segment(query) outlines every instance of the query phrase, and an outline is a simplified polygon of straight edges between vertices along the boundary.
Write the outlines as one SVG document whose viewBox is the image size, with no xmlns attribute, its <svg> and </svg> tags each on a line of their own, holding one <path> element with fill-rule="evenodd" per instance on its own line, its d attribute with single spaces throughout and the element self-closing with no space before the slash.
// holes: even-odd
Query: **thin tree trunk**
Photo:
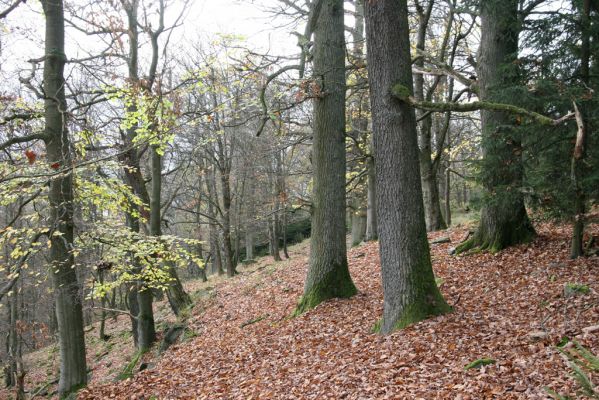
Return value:
<svg viewBox="0 0 599 400">
<path fill-rule="evenodd" d="M 225 269 L 228 277 L 232 277 L 237 273 L 235 267 L 233 260 L 233 253 L 231 239 L 231 224 L 230 220 L 231 206 L 232 199 L 231 198 L 230 175 L 228 170 L 221 170 L 220 173 L 222 190 L 223 208 L 222 222 L 223 244 L 223 250 Z"/>
<path fill-rule="evenodd" d="M 585 223 L 585 189 L 582 183 L 584 172 L 584 160 L 586 153 L 586 146 L 588 142 L 589 128 L 589 124 L 587 118 L 589 106 L 583 105 L 577 116 L 578 131 L 574 150 L 571 162 L 571 177 L 575 195 L 574 206 L 574 218 L 570 257 L 574 259 L 584 255 L 583 243 L 583 239 Z M 582 39 L 581 42 L 581 79 L 585 86 L 589 88 L 590 82 L 590 12 L 591 0 L 584 0 L 582 5 L 581 26 Z"/>
<path fill-rule="evenodd" d="M 210 220 L 209 230 L 210 242 L 210 251 L 212 256 L 211 265 L 211 270 L 212 274 L 223 275 L 221 252 L 220 251 L 219 236 L 216 224 L 217 218 L 215 205 L 218 204 L 216 189 L 216 184 L 214 168 L 210 168 L 207 173 L 206 185 L 208 194 L 208 213 Z"/>
<path fill-rule="evenodd" d="M 441 211 L 436 168 L 432 161 L 431 152 L 432 114 L 428 113 L 425 116 L 423 111 L 417 110 L 418 117 L 422 117 L 419 130 L 420 156 L 419 160 L 421 173 L 423 198 L 427 231 L 435 231 L 446 228 Z M 426 34 L 432 10 L 434 4 L 434 0 L 428 0 L 426 11 L 418 7 L 419 24 L 416 47 L 423 52 L 425 48 Z M 421 72 L 414 76 L 414 94 L 416 99 L 421 100 L 425 100 L 424 89 L 424 76 Z M 421 56 L 415 63 L 422 69 L 424 65 L 424 60 Z"/>
<path fill-rule="evenodd" d="M 324 0 L 315 28 L 314 47 L 314 76 L 321 93 L 314 101 L 314 124 L 312 158 L 313 162 L 313 197 L 311 248 L 310 263 L 305 284 L 304 294 L 296 310 L 296 315 L 312 308 L 329 298 L 345 298 L 353 296 L 357 291 L 349 273 L 346 249 L 346 241 L 345 210 L 346 206 L 345 185 L 346 162 L 345 145 L 345 49 L 344 26 L 344 0 Z"/>
<path fill-rule="evenodd" d="M 63 396 L 85 385 L 87 381 L 87 372 L 83 326 L 82 300 L 80 296 L 80 287 L 77 277 L 72 249 L 74 242 L 73 198 L 73 174 L 67 173 L 52 179 L 50 184 L 49 195 L 52 229 L 57 234 L 51 235 L 50 242 L 51 275 L 53 281 L 59 336 L 60 358 L 59 396 Z M 58 169 L 72 169 L 72 149 L 67 127 L 64 70 L 66 59 L 64 43 L 64 13 L 62 0 L 43 0 L 42 5 L 46 20 L 44 71 L 45 115 L 45 140 L 48 163 Z"/>
<path fill-rule="evenodd" d="M 446 223 L 448 227 L 451 226 L 451 211 L 450 200 L 451 190 L 450 186 L 451 182 L 451 171 L 448 165 L 445 171 L 446 175 L 445 192 L 445 217 Z"/>
<path fill-rule="evenodd" d="M 152 165 L 151 164 L 152 172 L 152 191 L 150 201 L 150 234 L 159 238 L 162 234 L 161 228 L 162 216 L 161 204 L 162 182 L 162 158 L 157 148 L 153 146 L 151 155 Z M 171 280 L 167 287 L 167 297 L 172 310 L 175 315 L 179 315 L 181 311 L 192 304 L 191 298 L 185 291 L 178 276 L 175 266 L 172 262 L 168 262 L 166 266 Z"/>
<path fill-rule="evenodd" d="M 409 37 L 408 12 L 406 0 L 378 0 L 365 3 L 367 30 L 368 62 L 374 137 L 374 148 L 376 156 L 377 210 L 379 225 L 379 242 L 384 298 L 383 317 L 380 327 L 381 333 L 388 333 L 433 315 L 444 313 L 450 310 L 438 289 L 433 273 L 426 231 L 419 167 L 416 121 L 414 109 L 404 102 L 399 101 L 391 96 L 391 89 L 399 84 L 411 92 L 413 87 L 412 79 Z"/>
<path fill-rule="evenodd" d="M 366 230 L 367 211 L 362 208 L 363 202 L 359 196 L 355 196 L 352 200 L 351 215 L 351 240 L 352 246 L 357 246 L 363 241 L 365 236 Z"/>
<path fill-rule="evenodd" d="M 151 290 L 146 290 L 143 280 L 138 278 L 127 291 L 125 298 L 131 315 L 131 323 L 135 346 L 142 351 L 148 350 L 156 339 L 153 311 L 153 300 Z M 135 125 L 127 130 L 125 138 L 126 144 L 130 149 L 124 156 L 124 174 L 126 183 L 136 195 L 144 202 L 139 211 L 142 216 L 149 217 L 148 208 L 150 200 L 141 170 L 139 157 L 137 149 L 133 145 L 137 133 Z M 128 71 L 132 94 L 136 94 L 140 87 L 138 72 L 138 48 L 139 44 L 138 29 L 138 0 L 133 0 L 128 3 L 123 3 L 128 19 L 129 48 Z M 141 230 L 140 221 L 137 216 L 129 214 L 127 218 L 127 223 L 130 230 L 139 234 Z M 132 255 L 133 272 L 138 275 L 142 272 L 142 268 L 136 256 Z M 138 109 L 136 103 L 132 102 L 127 109 L 127 113 L 136 113 Z"/>
<path fill-rule="evenodd" d="M 100 300 L 101 301 L 100 320 L 99 335 L 99 339 L 103 341 L 106 339 L 105 328 L 105 324 L 107 316 L 106 310 L 106 306 L 107 294 L 104 294 Z M 102 285 L 104 284 L 104 269 L 100 267 L 97 270 L 99 284 Z"/>
<path fill-rule="evenodd" d="M 365 241 L 378 240 L 376 202 L 376 183 L 375 160 L 374 154 L 368 158 L 367 165 L 367 215 Z M 373 154 L 373 148 L 370 153 Z"/>
<path fill-rule="evenodd" d="M 253 226 L 247 226 L 246 229 L 245 239 L 246 255 L 246 261 L 252 261 L 254 258 L 254 245 Z"/>
</svg>

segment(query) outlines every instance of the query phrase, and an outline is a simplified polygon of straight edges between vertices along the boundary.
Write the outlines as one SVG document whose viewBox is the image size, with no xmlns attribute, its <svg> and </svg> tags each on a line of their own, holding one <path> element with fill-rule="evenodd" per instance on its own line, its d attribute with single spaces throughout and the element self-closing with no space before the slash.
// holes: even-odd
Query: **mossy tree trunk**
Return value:
<svg viewBox="0 0 599 400">
<path fill-rule="evenodd" d="M 379 0 L 365 3 L 366 13 L 368 57 L 371 106 L 373 118 L 374 148 L 376 159 L 377 213 L 384 300 L 383 317 L 380 329 L 382 333 L 387 333 L 431 316 L 444 313 L 450 310 L 438 289 L 433 273 L 426 231 L 419 166 L 415 110 L 407 103 L 394 98 L 391 93 L 391 88 L 398 83 L 411 90 L 413 86 L 411 68 L 407 0 Z"/>
<path fill-rule="evenodd" d="M 527 214 L 521 190 L 523 171 L 521 143 L 514 131 L 517 119 L 508 113 L 482 109 L 481 114 L 483 161 L 481 165 L 481 175 L 484 193 L 480 224 L 474 235 L 455 250 L 459 253 L 475 248 L 496 252 L 512 245 L 527 242 L 536 234 Z M 505 98 L 506 89 L 519 83 L 517 64 L 519 24 L 518 19 L 518 0 L 490 0 L 481 3 L 481 39 L 478 63 L 479 93 L 481 101 L 493 102 Z"/>
<path fill-rule="evenodd" d="M 296 310 L 297 314 L 312 308 L 329 298 L 345 298 L 353 296 L 357 292 L 349 273 L 347 258 L 345 215 L 346 200 L 345 189 L 346 156 L 345 151 L 345 62 L 344 7 L 343 0 L 324 0 L 315 28 L 314 47 L 314 77 L 320 89 L 320 97 L 314 100 L 314 123 L 312 156 L 313 168 L 313 201 L 310 263 L 305 284 L 304 294 Z"/>
<path fill-rule="evenodd" d="M 61 397 L 86 384 L 87 376 L 85 345 L 83 326 L 82 302 L 72 250 L 74 245 L 73 192 L 73 174 L 67 173 L 50 180 L 49 199 L 51 219 L 51 230 L 57 234 L 50 236 L 50 252 L 51 266 L 50 273 L 53 282 L 59 337 L 60 359 L 60 372 L 58 392 Z M 43 0 L 42 5 L 46 19 L 44 68 L 45 118 L 45 140 L 48 163 L 66 171 L 72 167 L 72 147 L 67 128 L 68 115 L 65 94 L 64 68 L 66 61 L 64 42 L 64 13 L 62 0 Z"/>
</svg>

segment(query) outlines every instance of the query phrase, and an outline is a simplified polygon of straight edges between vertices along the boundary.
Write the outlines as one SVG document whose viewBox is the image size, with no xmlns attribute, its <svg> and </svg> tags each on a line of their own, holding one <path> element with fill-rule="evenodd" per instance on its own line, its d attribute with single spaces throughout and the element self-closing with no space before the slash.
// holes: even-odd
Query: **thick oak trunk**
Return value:
<svg viewBox="0 0 599 400">
<path fill-rule="evenodd" d="M 345 298 L 353 296 L 357 291 L 349 274 L 346 250 L 346 242 L 345 209 L 346 205 L 345 186 L 346 159 L 345 148 L 345 58 L 344 13 L 343 0 L 324 0 L 320 14 L 316 24 L 314 42 L 314 76 L 320 89 L 320 97 L 314 100 L 314 124 L 312 158 L 313 166 L 313 197 L 311 246 L 310 263 L 304 290 L 304 294 L 296 310 L 296 314 L 312 308 L 329 298 Z"/>
<path fill-rule="evenodd" d="M 368 60 L 374 139 L 374 150 L 376 158 L 377 213 L 384 300 L 383 313 L 380 329 L 381 333 L 387 333 L 433 315 L 441 314 L 450 310 L 436 284 L 432 269 L 425 224 L 419 166 L 415 111 L 410 105 L 392 97 L 391 88 L 398 84 L 412 91 L 412 81 L 407 4 L 405 0 L 379 0 L 375 2 L 366 2 Z"/>
</svg>

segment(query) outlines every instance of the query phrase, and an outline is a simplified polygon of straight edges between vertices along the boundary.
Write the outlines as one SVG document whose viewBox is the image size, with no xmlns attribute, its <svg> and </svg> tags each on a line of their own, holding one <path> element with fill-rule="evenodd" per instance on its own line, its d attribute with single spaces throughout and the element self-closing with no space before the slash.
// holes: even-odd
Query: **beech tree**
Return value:
<svg viewBox="0 0 599 400">
<path fill-rule="evenodd" d="M 393 96 L 394 87 L 401 86 L 405 92 L 413 92 L 409 36 L 407 1 L 378 0 L 365 3 L 368 53 L 367 52 L 375 154 L 376 158 L 377 213 L 384 301 L 383 316 L 380 326 L 381 333 L 388 333 L 398 328 L 402 328 L 430 316 L 447 313 L 450 309 L 438 289 L 432 269 L 425 224 L 419 168 L 415 111 L 408 103 Z"/>
<path fill-rule="evenodd" d="M 62 0 L 44 0 L 42 4 L 46 22 L 44 68 L 44 91 L 46 95 L 44 102 L 45 125 L 44 138 L 48 161 L 52 167 L 62 172 L 50 182 L 49 200 L 52 220 L 50 239 L 51 243 L 50 252 L 59 337 L 60 357 L 60 373 L 58 391 L 61 397 L 87 384 L 87 372 L 83 326 L 82 301 L 80 295 L 80 286 L 74 266 L 73 244 L 74 242 L 73 193 L 72 149 L 67 127 L 64 69 L 66 60 L 64 40 L 64 13 Z"/>
</svg>

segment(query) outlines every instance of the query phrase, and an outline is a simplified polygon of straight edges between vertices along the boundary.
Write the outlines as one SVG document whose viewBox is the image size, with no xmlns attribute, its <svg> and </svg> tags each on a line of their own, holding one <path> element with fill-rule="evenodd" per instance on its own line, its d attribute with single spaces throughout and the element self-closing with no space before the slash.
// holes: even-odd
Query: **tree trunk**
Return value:
<svg viewBox="0 0 599 400">
<path fill-rule="evenodd" d="M 456 248 L 456 252 L 460 253 L 474 248 L 496 252 L 513 245 L 529 241 L 536 234 L 526 212 L 521 189 L 523 174 L 521 143 L 510 134 L 516 123 L 515 119 L 507 113 L 481 110 L 483 160 L 481 169 L 484 193 L 480 224 L 473 237 Z M 480 53 L 478 61 L 479 93 L 481 101 L 495 101 L 499 96 L 505 98 L 505 89 L 518 83 L 517 62 L 519 25 L 517 20 L 518 16 L 518 0 L 503 1 L 490 0 L 481 3 L 481 36 Z"/>
<path fill-rule="evenodd" d="M 138 300 L 138 287 L 136 283 L 132 283 L 134 284 L 127 285 L 126 299 L 127 307 L 130 313 L 130 318 L 132 333 L 134 341 L 134 346 L 139 349 L 139 334 L 138 317 L 140 312 Z M 116 316 L 116 313 L 113 314 Z"/>
<path fill-rule="evenodd" d="M 135 346 L 141 351 L 147 351 L 156 339 L 153 311 L 153 300 L 151 291 L 146 289 L 142 279 L 137 279 L 129 289 L 125 297 L 128 303 L 128 309 L 132 315 L 131 320 Z M 126 183 L 137 196 L 142 200 L 143 204 L 139 209 L 140 215 L 148 217 L 148 208 L 150 200 L 141 170 L 139 157 L 137 149 L 133 145 L 137 133 L 135 125 L 127 130 L 125 139 L 126 146 L 131 148 L 124 156 L 124 174 Z M 128 19 L 129 50 L 128 71 L 132 92 L 136 93 L 139 88 L 138 67 L 138 48 L 139 44 L 138 31 L 138 0 L 133 0 L 124 6 Z M 140 221 L 137 216 L 127 215 L 127 223 L 130 230 L 136 233 L 141 231 Z M 135 274 L 140 275 L 142 267 L 134 254 L 132 255 L 132 267 Z M 132 102 L 127 109 L 127 113 L 134 113 L 138 111 L 136 103 Z"/>
<path fill-rule="evenodd" d="M 314 100 L 314 124 L 312 158 L 313 162 L 313 202 L 310 264 L 305 284 L 304 294 L 296 310 L 296 314 L 306 311 L 331 298 L 345 298 L 353 296 L 357 291 L 349 273 L 346 250 L 346 242 L 345 209 L 346 205 L 345 186 L 346 161 L 345 152 L 345 62 L 344 7 L 343 0 L 324 0 L 315 28 L 314 47 L 314 76 L 320 89 L 320 96 Z"/>
<path fill-rule="evenodd" d="M 583 241 L 585 222 L 585 204 L 586 200 L 585 191 L 582 182 L 584 174 L 584 161 L 589 134 L 588 130 L 590 126 L 587 115 L 589 114 L 588 107 L 584 104 L 578 112 L 577 119 L 578 131 L 574 150 L 571 162 L 571 174 L 572 184 L 574 188 L 574 218 L 570 257 L 574 259 L 584 255 Z M 582 5 L 581 20 L 580 24 L 582 36 L 580 53 L 581 63 L 581 80 L 587 88 L 590 87 L 590 36 L 591 32 L 590 19 L 591 0 L 584 0 Z"/>
<path fill-rule="evenodd" d="M 269 239 L 270 243 L 269 246 L 270 250 L 270 254 L 273 258 L 274 261 L 282 261 L 280 254 L 279 242 L 278 231 L 278 219 L 275 211 L 269 219 Z M 275 207 L 277 206 L 275 203 Z"/>
<path fill-rule="evenodd" d="M 105 293 L 100 300 L 101 301 L 100 320 L 99 335 L 99 339 L 103 341 L 106 339 L 105 328 L 105 324 L 107 316 L 106 307 L 107 298 L 107 294 Z M 99 284 L 102 285 L 104 284 L 104 268 L 100 267 L 97 270 Z"/>
<path fill-rule="evenodd" d="M 152 147 L 152 190 L 150 201 L 150 234 L 159 238 L 162 234 L 161 230 L 162 214 L 161 206 L 162 170 L 162 158 L 158 151 L 157 147 Z M 179 315 L 181 311 L 192 304 L 191 298 L 185 291 L 178 276 L 175 265 L 169 261 L 166 266 L 171 280 L 167 287 L 167 295 L 170 306 L 175 315 Z"/>
<path fill-rule="evenodd" d="M 287 207 L 286 203 L 284 204 L 281 220 L 282 242 L 283 240 L 283 253 L 286 259 L 290 258 L 288 251 L 288 245 L 287 247 L 288 242 L 287 233 Z"/>
<path fill-rule="evenodd" d="M 419 139 L 421 180 L 427 231 L 435 231 L 447 228 L 443 218 L 441 211 L 436 168 L 432 161 L 431 153 L 432 115 L 421 110 L 416 110 L 417 114 L 421 119 L 418 138 Z M 421 51 L 425 51 L 426 34 L 434 2 L 434 0 L 428 0 L 426 11 L 418 7 L 419 25 L 416 47 Z M 424 89 L 424 76 L 421 72 L 414 76 L 414 94 L 416 99 L 420 101 L 425 100 Z M 421 57 L 416 61 L 416 65 L 423 69 L 425 60 Z"/>
<path fill-rule="evenodd" d="M 366 221 L 367 219 L 366 210 L 363 209 L 362 204 L 362 200 L 359 196 L 355 196 L 352 200 L 351 215 L 351 240 L 352 246 L 356 246 L 360 244 L 364 239 L 366 231 Z"/>
<path fill-rule="evenodd" d="M 445 186 L 445 218 L 447 226 L 447 227 L 451 226 L 451 212 L 450 199 L 451 191 L 450 187 L 451 179 L 451 175 L 450 177 L 451 172 L 448 164 L 447 167 L 445 171 L 445 177 L 446 181 Z"/>
<path fill-rule="evenodd" d="M 373 150 L 371 150 L 371 155 L 368 159 L 367 164 L 367 215 L 365 241 L 369 241 L 378 240 L 376 204 L 376 182 L 375 161 L 375 157 L 373 154 Z"/>
<path fill-rule="evenodd" d="M 230 174 L 228 170 L 221 170 L 221 180 L 223 204 L 222 226 L 223 240 L 223 251 L 225 268 L 228 277 L 232 277 L 237 273 L 235 267 L 233 260 L 233 253 L 231 239 L 231 224 L 230 220 L 231 204 L 232 200 L 231 196 L 230 179 Z"/>
<path fill-rule="evenodd" d="M 437 231 L 447 228 L 441 210 L 437 172 L 434 168 L 431 158 L 430 137 L 430 131 L 428 137 L 429 142 L 428 147 L 421 151 L 420 161 L 423 198 L 427 231 Z"/>
<path fill-rule="evenodd" d="M 377 214 L 379 225 L 379 240 L 384 300 L 383 317 L 380 327 L 381 333 L 387 333 L 431 316 L 444 313 L 450 310 L 438 289 L 432 269 L 425 224 L 419 166 L 415 111 L 407 104 L 392 97 L 391 88 L 398 84 L 412 92 L 412 81 L 407 0 L 379 0 L 375 2 L 366 2 L 367 44 L 368 50 L 368 67 L 376 160 Z"/>
<path fill-rule="evenodd" d="M 206 185 L 208 196 L 208 214 L 210 222 L 209 228 L 211 263 L 211 273 L 219 275 L 219 276 L 223 274 L 221 253 L 220 251 L 219 234 L 217 228 L 217 224 L 218 216 L 217 218 L 218 198 L 216 186 L 215 169 L 210 167 L 207 171 L 206 181 Z"/>
<path fill-rule="evenodd" d="M 87 381 L 87 372 L 83 323 L 82 303 L 72 250 L 74 242 L 73 197 L 73 174 L 67 173 L 52 179 L 50 185 L 49 196 L 52 230 L 57 234 L 51 235 L 50 242 L 51 273 L 54 289 L 59 336 L 60 358 L 60 373 L 58 389 L 59 395 L 63 396 L 85 385 Z M 54 168 L 68 171 L 72 166 L 72 150 L 66 122 L 68 116 L 66 112 L 64 69 L 66 58 L 64 51 L 64 13 L 62 0 L 42 0 L 46 21 L 44 72 L 44 92 L 47 97 L 45 101 L 45 140 L 48 163 Z"/>
<path fill-rule="evenodd" d="M 12 289 L 12 290 L 8 299 L 8 306 L 9 310 L 8 315 L 8 322 L 9 328 L 7 338 L 7 345 L 8 365 L 5 366 L 5 381 L 6 387 L 15 387 L 17 383 L 16 379 L 18 372 L 17 361 L 19 350 L 17 327 L 18 313 L 17 296 L 16 287 Z"/>
<path fill-rule="evenodd" d="M 246 256 L 246 261 L 252 261 L 254 258 L 254 245 L 253 226 L 248 225 L 246 228 L 245 238 Z"/>
</svg>

